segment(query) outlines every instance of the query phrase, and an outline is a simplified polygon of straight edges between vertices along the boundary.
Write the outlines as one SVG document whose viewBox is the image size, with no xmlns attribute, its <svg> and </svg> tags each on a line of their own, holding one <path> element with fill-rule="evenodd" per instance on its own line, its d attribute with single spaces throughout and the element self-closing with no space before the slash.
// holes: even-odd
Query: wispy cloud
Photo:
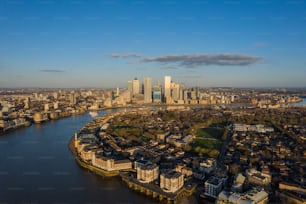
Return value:
<svg viewBox="0 0 306 204">
<path fill-rule="evenodd" d="M 43 69 L 38 71 L 43 72 L 48 72 L 55 73 L 66 72 L 64 70 L 50 69 Z"/>
<path fill-rule="evenodd" d="M 128 53 L 124 54 L 116 53 L 112 53 L 109 55 L 113 58 L 131 58 L 133 57 L 138 58 L 143 57 L 142 55 L 135 53 Z"/>
<path fill-rule="evenodd" d="M 142 55 L 133 53 L 129 53 L 127 54 L 111 54 L 111 57 L 116 58 L 128 58 L 135 57 L 140 58 L 138 63 L 142 63 L 155 62 L 170 66 L 173 65 L 179 66 L 187 68 L 192 68 L 204 65 L 211 65 L 232 66 L 243 66 L 250 65 L 263 60 L 263 58 L 256 56 L 244 54 L 233 54 L 229 53 L 211 54 L 204 53 L 186 54 L 175 54 L 163 55 L 155 57 L 146 57 Z"/>
<path fill-rule="evenodd" d="M 240 66 L 253 64 L 261 60 L 262 58 L 255 56 L 239 54 L 183 54 L 181 55 L 166 55 L 150 58 L 145 58 L 141 59 L 141 62 L 158 62 L 164 64 L 175 63 L 183 67 L 195 67 L 203 65 L 240 65 Z"/>
</svg>

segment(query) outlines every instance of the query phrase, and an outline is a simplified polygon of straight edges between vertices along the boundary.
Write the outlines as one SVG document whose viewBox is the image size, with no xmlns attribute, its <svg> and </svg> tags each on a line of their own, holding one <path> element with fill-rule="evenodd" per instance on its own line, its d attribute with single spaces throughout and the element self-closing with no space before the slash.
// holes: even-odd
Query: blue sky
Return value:
<svg viewBox="0 0 306 204">
<path fill-rule="evenodd" d="M 156 1 L 137 0 L 133 1 L 120 0 L 67 0 L 63 1 L 49 0 L 0 0 L 0 87 L 112 87 L 127 87 L 127 81 L 137 77 L 141 80 L 150 75 L 154 82 L 158 81 L 163 82 L 164 75 L 171 75 L 174 81 L 182 82 L 189 86 L 216 87 L 220 86 L 243 87 L 306 87 L 306 2 L 301 0 L 258 0 L 252 1 L 244 0 L 232 0 L 220 1 L 216 0 Z"/>
</svg>

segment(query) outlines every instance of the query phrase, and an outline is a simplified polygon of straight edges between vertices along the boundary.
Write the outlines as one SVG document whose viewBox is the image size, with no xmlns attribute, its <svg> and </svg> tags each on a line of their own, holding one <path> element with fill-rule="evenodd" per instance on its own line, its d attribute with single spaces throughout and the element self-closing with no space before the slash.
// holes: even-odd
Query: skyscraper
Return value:
<svg viewBox="0 0 306 204">
<path fill-rule="evenodd" d="M 72 90 L 69 97 L 70 101 L 70 105 L 71 104 L 75 105 L 76 103 L 76 93 L 73 91 Z"/>
<path fill-rule="evenodd" d="M 116 92 L 116 97 L 119 97 L 120 93 L 119 87 L 117 87 Z"/>
<path fill-rule="evenodd" d="M 159 82 L 157 84 L 153 86 L 153 102 L 157 102 L 158 103 L 162 102 L 162 88 Z"/>
<path fill-rule="evenodd" d="M 171 85 L 172 95 L 172 99 L 175 101 L 179 100 L 180 92 L 180 84 L 178 83 L 172 82 Z"/>
<path fill-rule="evenodd" d="M 165 76 L 165 84 L 164 95 L 166 100 L 168 99 L 166 98 L 171 98 L 171 76 Z"/>
<path fill-rule="evenodd" d="M 144 78 L 144 103 L 152 103 L 152 78 L 148 77 Z"/>
<path fill-rule="evenodd" d="M 128 90 L 130 94 L 130 99 L 132 99 L 133 95 L 133 81 L 128 81 Z"/>
<path fill-rule="evenodd" d="M 139 81 L 136 77 L 133 81 L 133 95 L 141 93 L 140 92 L 140 86 Z"/>
</svg>

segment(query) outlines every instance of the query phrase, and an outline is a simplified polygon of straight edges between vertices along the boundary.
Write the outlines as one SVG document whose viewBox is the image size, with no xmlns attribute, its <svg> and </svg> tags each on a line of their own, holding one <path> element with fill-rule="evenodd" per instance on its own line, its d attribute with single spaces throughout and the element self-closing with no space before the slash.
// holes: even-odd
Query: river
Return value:
<svg viewBox="0 0 306 204">
<path fill-rule="evenodd" d="M 301 97 L 302 101 L 294 104 L 292 105 L 295 106 L 299 107 L 302 106 L 306 106 L 306 97 Z"/>
<path fill-rule="evenodd" d="M 85 170 L 78 166 L 75 161 L 67 146 L 70 139 L 75 132 L 93 118 L 88 113 L 86 114 L 48 122 L 41 124 L 35 124 L 29 127 L 16 130 L 6 134 L 0 137 L 0 203 L 101 203 L 116 203 L 120 204 L 135 203 L 158 203 L 156 201 L 131 190 L 118 178 L 103 178 Z M 100 111 L 99 114 L 103 115 L 106 111 Z"/>
</svg>

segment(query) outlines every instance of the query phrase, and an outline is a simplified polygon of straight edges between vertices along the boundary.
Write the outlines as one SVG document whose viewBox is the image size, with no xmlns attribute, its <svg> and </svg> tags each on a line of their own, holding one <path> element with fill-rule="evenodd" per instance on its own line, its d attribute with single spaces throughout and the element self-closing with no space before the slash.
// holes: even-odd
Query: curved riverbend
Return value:
<svg viewBox="0 0 306 204">
<path fill-rule="evenodd" d="M 75 158 L 76 162 L 82 167 L 104 177 L 112 177 L 116 176 L 121 178 L 130 188 L 140 192 L 141 193 L 158 200 L 162 202 L 173 203 L 179 203 L 184 197 L 185 199 L 195 192 L 196 184 L 191 188 L 182 187 L 174 193 L 172 192 L 166 192 L 162 190 L 154 185 L 145 185 L 143 184 L 131 174 L 135 173 L 134 168 L 133 170 L 131 160 L 125 156 L 117 154 L 117 156 L 111 157 L 107 157 L 109 151 L 107 146 L 105 148 L 101 145 L 110 145 L 111 147 L 120 152 L 129 152 L 131 148 L 138 147 L 137 145 L 126 149 L 122 149 L 114 143 L 115 139 L 110 135 L 109 136 L 106 130 L 109 125 L 109 121 L 116 116 L 122 117 L 121 116 L 126 114 L 122 112 L 118 112 L 99 117 L 91 121 L 77 131 L 71 139 L 69 143 L 69 148 Z M 158 157 L 158 153 L 153 153 L 154 157 Z M 101 152 L 105 151 L 102 156 Z M 102 141 L 99 137 L 103 137 Z"/>
<path fill-rule="evenodd" d="M 62 119 L 42 124 L 36 124 L 26 128 L 21 128 L 0 137 L 0 146 L 1 150 L 0 157 L 0 202 L 3 203 L 100 203 L 157 203 L 156 201 L 130 190 L 119 178 L 105 178 L 83 169 L 76 163 L 73 156 L 67 146 L 72 135 L 81 127 L 92 120 L 89 114 L 85 114 Z M 100 111 L 99 115 L 103 115 L 107 111 Z"/>
</svg>

